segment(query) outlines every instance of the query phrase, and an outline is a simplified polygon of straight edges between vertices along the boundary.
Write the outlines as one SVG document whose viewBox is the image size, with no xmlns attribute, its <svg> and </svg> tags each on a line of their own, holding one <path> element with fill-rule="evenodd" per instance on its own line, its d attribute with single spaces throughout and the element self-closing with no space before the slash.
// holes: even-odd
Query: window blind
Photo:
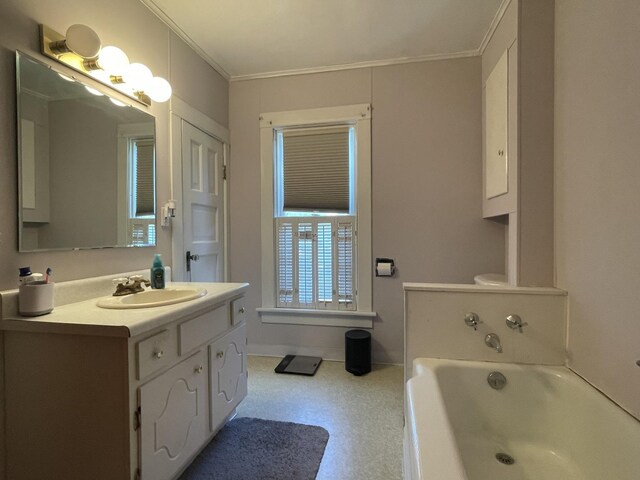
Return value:
<svg viewBox="0 0 640 480">
<path fill-rule="evenodd" d="M 138 139 L 134 141 L 135 151 L 135 178 L 136 184 L 135 191 L 136 193 L 135 198 L 136 202 L 135 215 L 138 216 L 155 215 L 154 186 L 154 143 L 153 139 Z"/>
<path fill-rule="evenodd" d="M 320 128 L 284 130 L 282 134 L 283 142 L 283 170 L 284 196 L 283 207 L 284 211 L 326 211 L 344 213 L 349 213 L 350 198 L 349 143 L 349 126 Z"/>
</svg>

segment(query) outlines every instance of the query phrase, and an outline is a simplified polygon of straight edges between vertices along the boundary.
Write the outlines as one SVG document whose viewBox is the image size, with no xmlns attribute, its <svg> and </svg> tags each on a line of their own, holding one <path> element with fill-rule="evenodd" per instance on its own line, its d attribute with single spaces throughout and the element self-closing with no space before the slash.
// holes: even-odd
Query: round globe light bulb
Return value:
<svg viewBox="0 0 640 480">
<path fill-rule="evenodd" d="M 88 72 L 89 75 L 94 78 L 100 81 L 109 85 L 111 84 L 110 79 L 110 74 L 107 72 L 103 70 L 97 69 L 99 70 L 93 70 Z"/>
<path fill-rule="evenodd" d="M 65 40 L 66 46 L 69 50 L 84 58 L 92 58 L 98 55 L 101 46 L 101 42 L 97 34 L 92 29 L 85 25 L 79 24 L 74 24 L 69 27 L 66 32 L 66 36 Z"/>
<path fill-rule="evenodd" d="M 109 98 L 110 101 L 115 105 L 121 107 L 126 107 L 127 105 L 125 103 L 113 98 Z"/>
<path fill-rule="evenodd" d="M 123 72 L 122 77 L 123 81 L 131 86 L 134 91 L 144 91 L 146 87 L 153 77 L 151 70 L 143 64 L 137 63 L 132 63 L 127 66 Z"/>
<path fill-rule="evenodd" d="M 163 78 L 159 77 L 153 77 L 149 83 L 145 91 L 154 102 L 162 103 L 168 101 L 172 94 L 172 90 L 171 86 L 168 81 Z"/>
<path fill-rule="evenodd" d="M 113 46 L 105 46 L 100 51 L 98 58 L 98 64 L 102 70 L 114 75 L 123 71 L 129 63 L 128 57 L 120 48 Z"/>
<path fill-rule="evenodd" d="M 66 81 L 71 82 L 75 82 L 75 79 L 66 75 L 62 74 L 63 73 L 58 73 L 59 77 L 60 77 Z"/>
<path fill-rule="evenodd" d="M 93 88 L 88 86 L 85 86 L 85 89 L 90 93 L 97 96 L 103 96 L 103 93 L 102 93 L 96 89 Z"/>
</svg>

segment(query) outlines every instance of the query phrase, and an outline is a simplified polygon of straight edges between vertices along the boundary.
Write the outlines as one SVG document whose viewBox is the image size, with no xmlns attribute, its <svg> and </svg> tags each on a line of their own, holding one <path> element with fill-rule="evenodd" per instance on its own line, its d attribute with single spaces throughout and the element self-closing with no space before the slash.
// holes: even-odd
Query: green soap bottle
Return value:
<svg viewBox="0 0 640 480">
<path fill-rule="evenodd" d="M 162 262 L 160 254 L 155 254 L 152 266 L 150 270 L 150 280 L 152 289 L 165 289 L 165 269 Z"/>
</svg>

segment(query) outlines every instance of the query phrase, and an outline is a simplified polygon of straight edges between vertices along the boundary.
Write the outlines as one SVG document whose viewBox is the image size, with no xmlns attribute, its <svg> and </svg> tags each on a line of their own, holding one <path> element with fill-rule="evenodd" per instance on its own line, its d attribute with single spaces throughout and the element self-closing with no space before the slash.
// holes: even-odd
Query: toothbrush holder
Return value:
<svg viewBox="0 0 640 480">
<path fill-rule="evenodd" d="M 19 286 L 18 301 L 18 309 L 21 316 L 38 316 L 50 313 L 54 307 L 54 283 L 49 283 L 42 281 L 38 281 Z"/>
</svg>

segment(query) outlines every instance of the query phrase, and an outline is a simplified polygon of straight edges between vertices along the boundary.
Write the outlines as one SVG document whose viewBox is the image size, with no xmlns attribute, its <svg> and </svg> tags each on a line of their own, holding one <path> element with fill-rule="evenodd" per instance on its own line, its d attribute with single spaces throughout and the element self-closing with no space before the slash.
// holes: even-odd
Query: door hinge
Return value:
<svg viewBox="0 0 640 480">
<path fill-rule="evenodd" d="M 227 166 L 225 165 L 223 165 L 223 180 L 227 180 Z"/>
<path fill-rule="evenodd" d="M 138 406 L 134 414 L 134 431 L 136 431 L 140 429 L 141 425 L 141 406 Z"/>
</svg>

